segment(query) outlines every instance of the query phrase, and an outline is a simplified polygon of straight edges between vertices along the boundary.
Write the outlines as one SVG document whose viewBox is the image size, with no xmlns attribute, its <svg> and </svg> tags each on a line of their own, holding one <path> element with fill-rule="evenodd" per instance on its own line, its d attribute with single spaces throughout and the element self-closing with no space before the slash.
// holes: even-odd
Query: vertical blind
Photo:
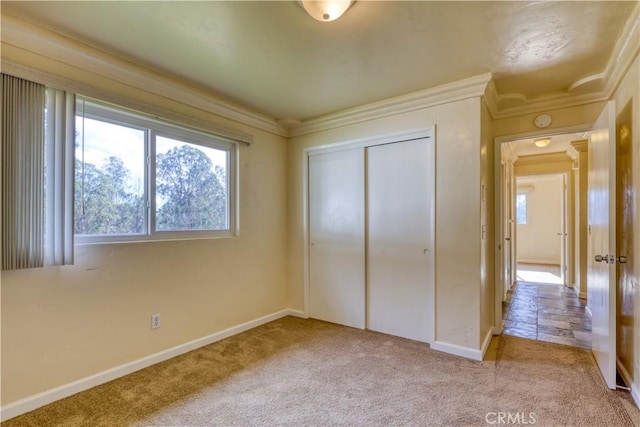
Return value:
<svg viewBox="0 0 640 427">
<path fill-rule="evenodd" d="M 2 270 L 40 267 L 44 265 L 44 153 L 44 124 L 45 86 L 4 74 L 2 78 Z"/>
<path fill-rule="evenodd" d="M 1 150 L 1 212 L 2 270 L 11 270 L 73 263 L 73 203 L 75 120 L 75 95 L 11 76 L 2 73 Z"/>
<path fill-rule="evenodd" d="M 75 130 L 75 95 L 58 89 L 47 88 L 46 95 L 45 143 L 46 151 L 45 155 L 46 169 L 45 181 L 46 185 L 45 246 L 45 265 L 64 265 L 73 263 L 73 201 Z"/>
</svg>

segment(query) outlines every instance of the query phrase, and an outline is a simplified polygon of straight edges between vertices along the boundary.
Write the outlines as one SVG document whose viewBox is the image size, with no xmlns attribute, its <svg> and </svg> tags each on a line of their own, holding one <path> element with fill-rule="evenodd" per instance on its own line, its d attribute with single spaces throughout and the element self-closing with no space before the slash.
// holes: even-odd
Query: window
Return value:
<svg viewBox="0 0 640 427">
<path fill-rule="evenodd" d="M 235 203 L 234 170 L 236 150 L 235 143 L 197 131 L 176 126 L 85 99 L 79 99 L 76 112 L 76 144 L 74 230 L 77 243 L 94 242 L 178 239 L 229 236 L 234 234 Z"/>
<path fill-rule="evenodd" d="M 516 223 L 519 225 L 527 225 L 527 193 L 518 193 L 516 196 Z"/>
</svg>

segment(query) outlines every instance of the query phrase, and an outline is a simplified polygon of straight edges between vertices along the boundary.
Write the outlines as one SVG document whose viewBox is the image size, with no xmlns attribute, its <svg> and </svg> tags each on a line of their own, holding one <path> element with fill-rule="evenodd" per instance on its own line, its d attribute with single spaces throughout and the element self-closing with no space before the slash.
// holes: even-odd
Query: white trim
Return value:
<svg viewBox="0 0 640 427">
<path fill-rule="evenodd" d="M 11 403 L 0 408 L 0 421 L 5 421 L 48 404 L 132 373 L 202 347 L 262 325 L 290 315 L 300 317 L 300 312 L 297 310 L 285 309 L 226 329 L 212 334 L 156 353 L 115 367 L 81 379 Z"/>
<path fill-rule="evenodd" d="M 478 361 L 482 361 L 483 357 L 483 352 L 479 349 L 474 349 L 453 344 L 447 343 L 440 341 L 436 341 L 430 345 L 431 349 L 451 354 Z"/>
<path fill-rule="evenodd" d="M 590 317 L 588 318 L 592 319 L 592 312 L 588 305 L 586 306 L 585 307 L 585 313 Z"/>
<path fill-rule="evenodd" d="M 143 67 L 54 32 L 3 13 L 2 18 L 2 45 L 10 46 L 30 56 L 36 56 L 44 64 L 50 61 L 59 63 L 114 82 L 159 95 L 164 97 L 261 130 L 281 136 L 287 136 L 287 131 L 272 118 L 231 103 L 201 89 L 175 80 L 167 76 Z M 12 63 L 11 57 L 7 59 L 3 48 L 2 72 L 19 73 L 23 77 L 62 89 L 66 89 L 103 99 L 105 94 L 97 88 L 50 73 L 43 64 L 43 69 L 33 69 L 23 64 Z M 225 133 L 231 133 L 246 137 L 242 132 L 229 130 Z M 114 102 L 113 98 L 106 101 Z"/>
<path fill-rule="evenodd" d="M 601 91 L 578 95 L 572 95 L 568 93 L 564 93 L 560 95 L 553 94 L 530 100 L 523 96 L 523 105 L 506 108 L 501 110 L 494 104 L 495 100 L 489 97 L 487 103 L 494 119 L 500 119 L 529 114 L 545 111 L 569 108 L 597 102 L 606 101 L 609 96 L 605 93 Z M 498 103 L 502 100 L 516 98 L 519 94 L 504 94 L 500 95 L 494 95 Z"/>
<path fill-rule="evenodd" d="M 454 82 L 367 104 L 305 121 L 298 127 L 289 132 L 289 137 L 294 137 L 327 130 L 413 111 L 475 97 L 483 96 L 487 85 L 491 79 L 491 73 L 486 73 L 481 75 Z"/>
<path fill-rule="evenodd" d="M 494 328 L 490 328 L 487 332 L 482 343 L 481 350 L 480 348 L 481 354 L 481 360 L 483 359 L 494 335 Z"/>
<path fill-rule="evenodd" d="M 611 98 L 623 79 L 627 71 L 640 51 L 640 7 L 636 7 L 630 18 L 626 21 L 621 35 L 617 40 L 610 58 L 605 69 L 602 74 L 605 85 L 604 93 L 606 94 L 607 99 Z"/>
<path fill-rule="evenodd" d="M 629 373 L 618 357 L 616 357 L 616 363 L 618 371 L 620 375 L 625 383 L 625 385 L 632 385 L 633 383 L 631 375 Z"/>
<path fill-rule="evenodd" d="M 304 319 L 308 319 L 310 317 L 304 311 L 295 309 L 288 309 L 288 315 L 291 316 L 300 318 Z"/>
</svg>

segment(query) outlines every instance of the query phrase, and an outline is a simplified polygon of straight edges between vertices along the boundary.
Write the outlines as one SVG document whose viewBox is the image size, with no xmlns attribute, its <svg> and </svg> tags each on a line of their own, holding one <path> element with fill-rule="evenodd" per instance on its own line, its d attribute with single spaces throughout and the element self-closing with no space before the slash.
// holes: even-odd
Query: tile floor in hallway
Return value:
<svg viewBox="0 0 640 427">
<path fill-rule="evenodd" d="M 578 298 L 573 290 L 560 285 L 542 283 L 519 282 L 508 292 L 507 299 L 503 304 L 503 333 L 514 336 L 586 348 L 591 348 L 591 320 L 585 312 L 585 300 Z"/>
</svg>

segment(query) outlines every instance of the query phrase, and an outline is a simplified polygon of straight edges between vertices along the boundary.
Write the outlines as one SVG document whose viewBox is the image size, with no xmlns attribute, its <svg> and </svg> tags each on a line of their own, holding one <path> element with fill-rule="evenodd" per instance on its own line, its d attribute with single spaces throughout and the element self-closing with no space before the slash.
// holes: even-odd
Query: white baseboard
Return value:
<svg viewBox="0 0 640 427">
<path fill-rule="evenodd" d="M 288 315 L 295 317 L 306 319 L 310 318 L 309 317 L 304 311 L 300 310 L 288 309 Z"/>
<path fill-rule="evenodd" d="M 625 382 L 626 385 L 630 385 L 633 384 L 632 378 L 631 376 L 625 367 L 622 363 L 619 358 L 616 358 L 616 363 L 618 371 L 622 378 Z"/>
<path fill-rule="evenodd" d="M 631 391 L 631 395 L 637 406 L 640 408 L 640 394 L 637 385 L 633 381 L 632 377 L 628 371 L 618 358 L 616 358 L 616 363 L 618 371 L 625 382 L 625 384 L 630 386 Z"/>
<path fill-rule="evenodd" d="M 481 360 L 483 360 L 489 345 L 493 337 L 494 333 L 494 329 L 490 328 L 484 338 L 481 348 Z"/>
<path fill-rule="evenodd" d="M 177 356 L 243 332 L 289 315 L 300 317 L 304 317 L 304 313 L 297 310 L 285 309 L 212 334 L 159 352 L 87 377 L 11 403 L 0 408 L 0 421 L 5 421 L 43 406 L 121 377 Z"/>
<path fill-rule="evenodd" d="M 430 346 L 432 349 L 459 356 L 478 361 L 482 361 L 484 353 L 479 349 L 474 349 L 453 344 L 443 342 L 439 341 L 434 341 Z"/>
<path fill-rule="evenodd" d="M 591 320 L 592 318 L 592 313 L 588 305 L 586 306 L 585 307 L 585 313 L 587 313 L 587 314 Z"/>
</svg>

